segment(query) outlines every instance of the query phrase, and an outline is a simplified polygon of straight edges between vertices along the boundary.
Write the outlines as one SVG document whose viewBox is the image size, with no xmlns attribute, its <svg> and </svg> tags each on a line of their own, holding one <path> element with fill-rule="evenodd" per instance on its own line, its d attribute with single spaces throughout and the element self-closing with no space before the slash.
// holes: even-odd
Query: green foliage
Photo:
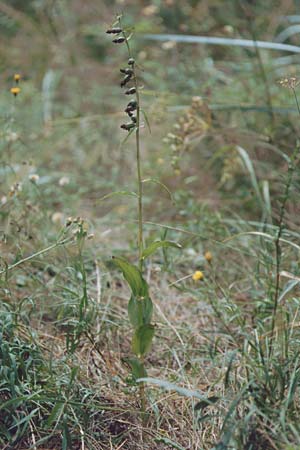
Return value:
<svg viewBox="0 0 300 450">
<path fill-rule="evenodd" d="M 132 349 L 135 354 L 139 357 L 143 357 L 149 350 L 150 349 L 155 330 L 154 326 L 150 324 L 146 324 L 146 325 L 139 326 L 135 331 L 133 336 L 132 343 Z"/>
<path fill-rule="evenodd" d="M 135 266 L 131 264 L 123 258 L 117 257 L 113 257 L 113 263 L 117 266 L 122 270 L 124 277 L 128 283 L 131 289 L 133 294 L 137 299 L 142 300 L 148 296 L 148 286 L 146 282 L 143 278 L 140 270 Z"/>
<path fill-rule="evenodd" d="M 181 245 L 175 242 L 169 241 L 158 241 L 151 243 L 148 247 L 143 250 L 142 254 L 142 258 L 145 259 L 149 257 L 151 255 L 156 252 L 157 249 L 161 248 L 174 247 L 180 249 L 181 249 Z"/>
<path fill-rule="evenodd" d="M 293 78 L 297 68 L 297 29 L 296 2 L 287 9 L 284 3 L 234 2 L 209 1 L 156 2 L 144 5 L 128 0 L 122 21 L 124 44 L 113 46 L 104 32 L 111 19 L 112 5 L 107 1 L 96 11 L 94 1 L 16 1 L 0 2 L 0 63 L 2 70 L 0 155 L 0 265 L 0 447 L 10 449 L 37 448 L 90 449 L 106 448 L 191 449 L 297 450 L 300 446 L 299 347 L 299 207 L 300 201 L 298 80 Z M 124 43 L 137 58 L 127 88 L 134 88 L 130 97 L 119 84 L 131 71 Z M 12 74 L 21 73 L 20 92 L 15 98 L 9 91 L 16 83 Z M 128 102 L 137 102 L 133 120 Z M 122 131 L 121 126 L 125 108 L 127 116 Z M 192 275 L 201 270 L 201 280 Z"/>
</svg>

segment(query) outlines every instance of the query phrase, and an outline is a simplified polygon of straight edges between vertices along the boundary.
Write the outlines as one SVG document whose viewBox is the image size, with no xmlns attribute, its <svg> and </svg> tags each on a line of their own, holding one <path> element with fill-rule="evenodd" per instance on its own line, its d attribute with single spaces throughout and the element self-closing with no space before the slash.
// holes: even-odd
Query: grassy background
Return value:
<svg viewBox="0 0 300 450">
<path fill-rule="evenodd" d="M 279 85 L 279 79 L 297 77 L 299 56 L 289 52 L 227 46 L 176 43 L 171 39 L 159 42 L 145 39 L 144 34 L 186 34 L 273 42 L 300 18 L 298 0 L 257 2 L 235 1 L 159 0 L 154 2 L 73 0 L 0 1 L 1 152 L 0 217 L 1 222 L 0 337 L 0 446 L 4 449 L 180 449 L 295 450 L 300 448 L 299 406 L 299 173 L 298 164 L 299 116 L 293 90 Z M 150 380 L 146 385 L 148 422 L 141 425 L 138 385 L 129 370 L 131 330 L 127 316 L 128 288 L 122 276 L 111 263 L 111 255 L 122 255 L 135 264 L 137 260 L 137 198 L 128 194 L 136 191 L 134 138 L 120 129 L 127 100 L 121 95 L 119 70 L 127 61 L 124 46 L 114 47 L 105 32 L 118 13 L 123 13 L 126 26 L 135 28 L 131 44 L 140 69 L 141 101 L 151 127 L 142 127 L 142 178 L 160 180 L 144 184 L 144 226 L 146 242 L 166 238 L 180 243 L 183 249 L 161 249 L 147 261 L 144 272 L 155 307 L 155 340 L 145 363 Z M 14 73 L 21 73 L 21 93 L 15 98 L 10 92 Z M 294 32 L 284 43 L 298 46 L 299 35 Z M 191 277 L 199 269 L 205 279 L 196 282 Z M 213 256 L 211 263 L 204 258 L 208 250 Z"/>
</svg>

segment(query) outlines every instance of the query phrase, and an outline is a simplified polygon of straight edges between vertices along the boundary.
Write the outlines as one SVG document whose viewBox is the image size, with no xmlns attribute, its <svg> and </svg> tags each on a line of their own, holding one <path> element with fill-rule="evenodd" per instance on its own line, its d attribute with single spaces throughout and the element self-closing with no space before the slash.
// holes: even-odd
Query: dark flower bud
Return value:
<svg viewBox="0 0 300 450">
<path fill-rule="evenodd" d="M 128 61 L 128 65 L 129 65 L 133 66 L 135 63 L 135 62 L 134 58 L 130 58 Z"/>
<path fill-rule="evenodd" d="M 105 32 L 108 34 L 118 34 L 122 32 L 122 29 L 117 27 L 114 27 L 109 29 Z"/>
<path fill-rule="evenodd" d="M 135 127 L 135 124 L 133 123 L 125 123 L 127 124 L 123 124 L 119 127 L 124 130 L 129 131 Z"/>
<path fill-rule="evenodd" d="M 127 95 L 131 95 L 135 93 L 136 93 L 136 88 L 134 87 L 131 88 L 125 91 L 126 96 Z"/>
<path fill-rule="evenodd" d="M 135 116 L 131 115 L 131 119 L 134 124 L 136 124 L 137 120 L 137 118 Z"/>
<path fill-rule="evenodd" d="M 129 75 L 129 74 L 125 76 L 121 83 L 120 82 L 121 87 L 123 87 L 131 80 L 132 76 L 133 75 Z"/>
<path fill-rule="evenodd" d="M 131 100 L 128 104 L 125 110 L 126 113 L 130 113 L 136 110 L 137 108 L 137 101 L 135 100 Z"/>
<path fill-rule="evenodd" d="M 132 109 L 136 109 L 137 105 L 137 101 L 136 100 L 132 100 L 128 103 L 127 107 L 130 107 Z"/>
<path fill-rule="evenodd" d="M 124 74 L 131 75 L 133 74 L 133 70 L 129 68 L 124 68 L 126 69 L 120 69 L 120 72 Z"/>
<path fill-rule="evenodd" d="M 114 38 L 112 42 L 117 44 L 121 44 L 121 43 L 125 42 L 126 39 L 123 37 L 119 37 L 115 39 Z"/>
</svg>

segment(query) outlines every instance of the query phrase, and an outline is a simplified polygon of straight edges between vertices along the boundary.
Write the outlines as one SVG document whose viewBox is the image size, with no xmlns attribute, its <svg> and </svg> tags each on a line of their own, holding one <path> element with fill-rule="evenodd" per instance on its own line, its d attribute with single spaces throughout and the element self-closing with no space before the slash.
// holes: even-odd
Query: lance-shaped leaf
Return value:
<svg viewBox="0 0 300 450">
<path fill-rule="evenodd" d="M 154 336 L 155 329 L 154 325 L 148 324 L 149 325 L 144 325 L 138 328 L 135 332 L 132 341 L 132 349 L 135 354 L 140 357 L 140 356 L 144 356 L 149 350 L 151 346 L 152 340 Z"/>
<path fill-rule="evenodd" d="M 117 257 L 113 257 L 113 261 L 116 266 L 120 268 L 123 273 L 125 279 L 128 283 L 131 289 L 134 296 L 140 298 L 148 297 L 148 286 L 142 275 L 141 271 L 137 267 L 133 265 L 123 258 Z"/>
<path fill-rule="evenodd" d="M 165 240 L 163 241 L 157 241 L 153 242 L 147 247 L 143 250 L 142 255 L 142 259 L 145 259 L 155 252 L 156 250 L 160 248 L 173 247 L 180 249 L 183 247 L 179 244 L 173 241 L 169 241 Z"/>
<path fill-rule="evenodd" d="M 132 295 L 129 301 L 128 306 L 128 314 L 131 325 L 136 329 L 144 325 L 150 324 L 152 316 L 153 310 L 153 304 L 151 299 L 148 295 L 142 298 L 138 298 Z"/>
</svg>

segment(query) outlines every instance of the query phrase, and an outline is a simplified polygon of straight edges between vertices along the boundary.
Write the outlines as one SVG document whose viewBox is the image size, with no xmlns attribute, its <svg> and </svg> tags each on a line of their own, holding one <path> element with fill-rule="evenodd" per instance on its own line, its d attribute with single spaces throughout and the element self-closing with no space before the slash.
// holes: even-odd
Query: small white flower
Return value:
<svg viewBox="0 0 300 450">
<path fill-rule="evenodd" d="M 61 177 L 58 183 L 60 187 L 61 186 L 62 187 L 69 184 L 70 182 L 70 178 L 66 176 L 62 176 L 64 177 Z"/>
<path fill-rule="evenodd" d="M 64 217 L 63 213 L 59 212 L 55 212 L 54 214 L 53 212 L 51 219 L 54 224 L 62 225 L 64 221 Z"/>
<path fill-rule="evenodd" d="M 6 197 L 5 195 L 1 197 L 1 204 L 4 205 L 7 203 L 7 195 Z"/>
</svg>

